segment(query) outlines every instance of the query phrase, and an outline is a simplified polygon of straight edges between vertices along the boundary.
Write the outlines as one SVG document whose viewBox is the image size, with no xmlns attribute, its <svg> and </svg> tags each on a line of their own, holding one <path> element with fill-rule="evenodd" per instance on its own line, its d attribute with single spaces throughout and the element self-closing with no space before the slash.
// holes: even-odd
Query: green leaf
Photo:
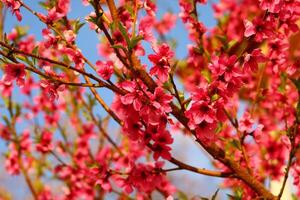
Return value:
<svg viewBox="0 0 300 200">
<path fill-rule="evenodd" d="M 34 55 L 38 55 L 38 50 L 39 46 L 37 46 L 33 49 L 32 54 Z M 37 59 L 32 57 L 33 64 L 36 65 L 36 63 Z"/>
<path fill-rule="evenodd" d="M 179 200 L 188 200 L 188 196 L 183 192 L 182 191 L 178 191 L 177 193 L 178 197 Z"/>
<path fill-rule="evenodd" d="M 300 90 L 300 78 L 296 79 L 291 79 L 294 84 L 299 92 Z"/>
<path fill-rule="evenodd" d="M 29 26 L 16 26 L 15 28 L 18 34 L 18 35 L 20 38 L 24 36 L 28 33 L 29 29 Z"/>
<path fill-rule="evenodd" d="M 139 41 L 143 40 L 143 36 L 139 35 L 138 35 L 134 37 L 133 37 L 130 42 L 129 49 L 131 50 L 137 45 Z"/>
<path fill-rule="evenodd" d="M 47 10 L 51 8 L 52 7 L 48 4 L 44 2 L 38 2 L 39 5 L 43 8 Z"/>
<path fill-rule="evenodd" d="M 18 104 L 16 104 L 16 112 L 15 116 L 17 117 L 20 116 L 21 112 L 21 108 L 22 109 L 20 105 Z"/>
<path fill-rule="evenodd" d="M 243 196 L 243 190 L 240 188 L 238 188 L 238 189 L 234 191 L 234 195 L 228 194 L 226 195 L 228 196 L 230 200 L 242 200 Z"/>
<path fill-rule="evenodd" d="M 217 93 L 211 96 L 211 101 L 213 102 L 219 99 L 220 97 Z"/>
<path fill-rule="evenodd" d="M 18 56 L 17 58 L 21 60 L 27 64 L 31 66 L 33 66 L 34 65 L 32 61 L 30 61 L 28 57 L 24 56 Z"/>
<path fill-rule="evenodd" d="M 279 89 L 278 87 L 279 92 L 283 93 L 285 91 L 287 79 L 287 74 L 285 73 L 281 73 L 280 76 L 281 84 L 280 82 Z"/>
<path fill-rule="evenodd" d="M 215 132 L 216 134 L 221 132 L 223 128 L 223 123 L 222 122 L 218 122 L 217 127 L 215 130 Z"/>
<path fill-rule="evenodd" d="M 32 54 L 37 55 L 38 55 L 37 52 L 38 52 L 39 46 L 37 46 L 33 49 Z"/>
<path fill-rule="evenodd" d="M 3 115 L 2 117 L 6 125 L 9 126 L 10 125 L 10 121 L 6 115 Z"/>
<path fill-rule="evenodd" d="M 124 38 L 128 46 L 130 46 L 130 40 L 128 35 L 127 32 L 126 28 L 123 26 L 121 22 L 119 22 L 118 25 L 119 30 Z"/>
<path fill-rule="evenodd" d="M 209 70 L 204 69 L 204 70 L 201 71 L 201 74 L 210 84 L 211 80 L 211 76 Z"/>
<path fill-rule="evenodd" d="M 238 41 L 236 40 L 231 40 L 228 44 L 228 49 L 232 48 Z"/>
<path fill-rule="evenodd" d="M 240 197 L 229 194 L 226 195 L 230 198 L 227 199 L 232 200 L 242 200 L 242 198 Z"/>
<path fill-rule="evenodd" d="M 84 22 L 80 22 L 80 19 L 76 19 L 78 20 L 74 21 L 73 26 L 74 33 L 76 33 L 76 35 L 79 31 L 85 24 Z"/>
<path fill-rule="evenodd" d="M 291 195 L 292 199 L 293 200 L 298 200 L 297 196 L 294 194 Z"/>
<path fill-rule="evenodd" d="M 95 24 L 97 24 L 97 17 L 90 16 L 90 17 L 86 20 Z"/>
<path fill-rule="evenodd" d="M 240 142 L 236 139 L 232 139 L 230 142 L 230 144 L 240 150 L 241 150 Z"/>
<path fill-rule="evenodd" d="M 178 94 L 181 101 L 184 101 L 185 98 L 184 93 L 185 92 L 179 91 L 178 90 Z"/>
<path fill-rule="evenodd" d="M 87 95 L 88 101 L 89 104 L 87 104 L 91 107 L 89 108 L 93 108 L 96 104 L 96 102 L 95 98 L 93 98 L 91 94 L 89 94 Z"/>
<path fill-rule="evenodd" d="M 125 51 L 126 53 L 127 51 L 127 50 L 124 46 L 120 45 L 112 45 L 112 48 L 119 49 L 121 49 Z"/>
</svg>

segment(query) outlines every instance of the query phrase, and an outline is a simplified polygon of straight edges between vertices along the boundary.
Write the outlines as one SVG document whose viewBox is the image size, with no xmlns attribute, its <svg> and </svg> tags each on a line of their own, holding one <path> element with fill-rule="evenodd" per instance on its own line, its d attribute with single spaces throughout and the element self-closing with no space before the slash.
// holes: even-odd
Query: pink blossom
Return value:
<svg viewBox="0 0 300 200">
<path fill-rule="evenodd" d="M 63 33 L 64 36 L 67 42 L 71 43 L 74 42 L 76 38 L 76 34 L 71 30 L 65 30 Z"/>
<path fill-rule="evenodd" d="M 150 97 L 153 102 L 153 106 L 162 111 L 167 112 L 171 112 L 171 108 L 169 104 L 172 100 L 173 99 L 172 95 L 166 94 L 162 88 L 161 87 L 157 87 L 154 92 L 154 95 Z"/>
<path fill-rule="evenodd" d="M 138 90 L 136 85 L 135 82 L 131 82 L 127 81 L 122 83 L 122 87 L 128 91 L 130 92 L 120 98 L 122 99 L 121 100 L 124 105 L 128 105 L 132 104 L 135 110 L 138 111 L 142 108 L 142 98 L 141 98 L 143 95 L 142 91 Z"/>
<path fill-rule="evenodd" d="M 151 16 L 155 16 L 155 13 L 157 9 L 156 7 L 156 3 L 155 5 L 151 0 L 146 0 L 143 5 L 144 9 L 146 10 L 147 14 Z"/>
<path fill-rule="evenodd" d="M 2 0 L 2 1 L 7 7 L 11 9 L 12 13 L 16 15 L 18 21 L 21 21 L 22 20 L 22 16 L 20 12 L 21 3 L 19 1 L 15 0 Z"/>
<path fill-rule="evenodd" d="M 260 7 L 264 10 L 268 10 L 268 12 L 274 13 L 278 13 L 283 3 L 283 1 L 281 0 L 259 0 L 260 2 Z"/>
<path fill-rule="evenodd" d="M 249 133 L 253 130 L 252 128 L 254 124 L 254 120 L 252 119 L 250 114 L 247 112 L 245 112 L 242 118 L 241 120 L 240 118 L 239 129 L 240 131 Z"/>
<path fill-rule="evenodd" d="M 189 126 L 191 129 L 195 129 L 197 126 L 198 125 L 204 121 L 208 123 L 212 123 L 215 119 L 216 118 L 215 115 L 216 113 L 212 106 L 207 102 L 203 101 L 199 101 L 192 104 L 191 108 L 185 112 L 186 117 L 189 119 Z"/>
<path fill-rule="evenodd" d="M 102 78 L 105 80 L 109 80 L 114 71 L 114 69 L 113 62 L 111 61 L 104 62 L 100 61 L 98 61 L 97 60 L 96 65 L 98 68 L 97 72 L 101 77 Z"/>
<path fill-rule="evenodd" d="M 7 39 L 12 40 L 12 41 L 17 39 L 18 35 L 18 33 L 16 29 L 17 28 L 13 28 L 9 34 L 7 35 Z"/>
<path fill-rule="evenodd" d="M 267 58 L 263 55 L 259 49 L 254 49 L 251 54 L 249 54 L 247 53 L 245 57 L 244 67 L 247 72 L 253 72 L 257 71 L 258 67 L 258 63 L 267 61 Z"/>
<path fill-rule="evenodd" d="M 2 78 L 3 83 L 7 85 L 12 83 L 15 79 L 17 83 L 17 85 L 22 86 L 24 85 L 26 72 L 25 71 L 25 65 L 20 63 L 16 63 L 18 64 L 6 64 L 4 67 L 4 74 Z"/>
<path fill-rule="evenodd" d="M 255 34 L 256 32 L 255 27 L 252 22 L 248 20 L 244 20 L 245 31 L 244 35 L 245 37 L 249 37 Z"/>
<path fill-rule="evenodd" d="M 171 152 L 171 147 L 169 147 L 169 146 L 157 143 L 156 143 L 153 145 L 153 149 L 152 149 L 154 153 L 153 152 L 153 157 L 156 161 L 160 157 L 164 159 L 169 160 L 171 159 L 171 155 L 170 150 Z"/>
<path fill-rule="evenodd" d="M 232 79 L 237 79 L 242 76 L 241 71 L 239 68 L 236 55 L 233 55 L 228 58 L 224 55 L 222 55 L 219 57 L 214 56 L 212 59 L 212 63 L 208 66 L 211 71 L 212 71 L 212 75 L 215 77 L 223 77 L 226 82 L 229 82 L 234 80 Z"/>
<path fill-rule="evenodd" d="M 150 43 L 154 44 L 156 40 L 152 32 L 152 28 L 155 24 L 156 21 L 154 17 L 146 15 L 145 17 L 141 18 L 139 25 L 139 35 L 143 36 L 143 39 L 150 42 Z"/>
<path fill-rule="evenodd" d="M 82 0 L 82 4 L 85 6 L 88 6 L 89 5 L 89 1 L 87 0 Z"/>
<path fill-rule="evenodd" d="M 11 96 L 13 88 L 13 84 L 10 82 L 6 83 L 1 80 L 0 81 L 0 91 L 1 91 L 3 96 L 6 97 L 7 97 Z"/>
<path fill-rule="evenodd" d="M 173 142 L 173 138 L 172 138 L 170 133 L 169 132 L 169 131 L 164 130 L 163 132 L 159 132 L 154 135 L 153 138 L 154 142 L 157 144 L 164 144 L 162 145 L 172 144 Z"/>
<path fill-rule="evenodd" d="M 6 159 L 5 163 L 5 167 L 9 174 L 14 175 L 18 175 L 20 173 L 19 158 L 19 154 L 15 144 L 13 143 L 12 142 L 9 146 L 10 151 L 8 157 Z"/>
<path fill-rule="evenodd" d="M 30 151 L 31 144 L 32 142 L 30 138 L 30 132 L 29 130 L 25 130 L 22 135 L 21 139 L 20 140 L 20 149 L 23 151 Z"/>
<path fill-rule="evenodd" d="M 175 15 L 171 13 L 165 13 L 162 18 L 161 21 L 157 22 L 156 21 L 155 27 L 156 29 L 159 34 L 165 34 L 171 30 L 175 25 L 176 21 L 176 15 Z"/>
<path fill-rule="evenodd" d="M 154 65 L 150 70 L 150 74 L 152 75 L 156 75 L 159 81 L 162 82 L 166 82 L 168 79 L 168 75 L 170 71 L 170 67 L 169 60 L 170 59 L 172 58 L 174 54 L 170 49 L 168 45 L 165 43 L 158 47 L 157 53 L 149 55 L 148 58 Z"/>
<path fill-rule="evenodd" d="M 46 48 L 52 47 L 51 46 L 56 44 L 58 39 L 54 36 L 49 29 L 43 29 L 42 31 L 43 39 L 44 37 L 45 41 L 43 41 L 43 44 L 45 47 Z"/>
<path fill-rule="evenodd" d="M 65 86 L 63 85 L 57 84 L 53 82 L 46 80 L 41 80 L 40 83 L 41 88 L 43 88 L 43 92 L 47 100 L 48 99 L 49 101 L 53 101 L 57 99 L 58 99 L 59 95 L 58 97 L 58 92 L 62 92 L 65 88 Z"/>
<path fill-rule="evenodd" d="M 41 135 L 40 139 L 36 145 L 36 150 L 44 154 L 50 152 L 52 149 L 53 151 L 52 139 L 53 135 L 52 132 L 45 130 L 43 130 L 41 134 Z"/>
<path fill-rule="evenodd" d="M 216 142 L 217 138 L 217 136 L 215 132 L 215 130 L 217 127 L 217 123 L 213 122 L 214 123 L 209 123 L 205 121 L 203 121 L 197 126 L 196 131 L 196 135 L 197 139 L 198 139 L 203 142 L 209 144 Z"/>
<path fill-rule="evenodd" d="M 276 25 L 275 22 L 275 20 L 271 17 L 266 18 L 268 19 L 263 20 L 260 18 L 256 18 L 251 22 L 247 20 L 244 21 L 245 30 L 244 35 L 245 37 L 249 37 L 253 35 L 255 36 L 255 40 L 258 42 L 260 42 L 264 39 L 268 38 L 273 37 L 274 33 L 274 29 Z"/>
</svg>

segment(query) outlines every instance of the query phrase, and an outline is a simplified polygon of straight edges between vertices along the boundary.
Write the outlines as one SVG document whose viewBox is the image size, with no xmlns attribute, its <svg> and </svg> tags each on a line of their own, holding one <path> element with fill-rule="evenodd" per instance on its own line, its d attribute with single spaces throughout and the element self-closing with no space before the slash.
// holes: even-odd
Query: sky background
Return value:
<svg viewBox="0 0 300 200">
<path fill-rule="evenodd" d="M 210 197 L 216 191 L 221 180 L 217 178 L 213 178 L 192 173 L 185 171 L 178 171 L 174 172 L 171 172 L 170 176 L 174 183 L 183 191 L 187 192 L 191 195 L 201 194 L 203 196 Z M 204 168 L 212 168 L 207 157 L 193 140 L 178 133 L 174 133 L 175 142 L 173 146 L 174 151 L 172 153 L 173 156 L 191 165 Z M 11 177 L 4 172 L 4 161 L 2 155 L 0 162 L 0 187 L 5 188 L 13 194 L 13 199 L 20 200 L 30 196 L 30 194 L 24 182 L 23 177 Z M 100 59 L 96 46 L 99 42 L 95 33 L 89 29 L 87 23 L 81 30 L 76 40 L 77 45 L 79 46 L 85 56 L 94 63 Z M 35 35 L 37 41 L 42 39 L 41 30 L 46 26 L 43 24 L 24 9 L 21 9 L 23 19 L 21 23 L 17 22 L 15 18 L 9 12 L 7 16 L 4 29 L 6 33 L 10 32 L 15 25 L 29 26 L 29 33 Z M 176 27 L 167 36 L 167 38 L 173 38 L 177 40 L 176 56 L 180 58 L 184 58 L 188 52 L 186 47 L 189 42 L 187 32 L 180 19 L 178 17 Z M 71 13 L 67 16 L 70 18 L 80 18 L 82 22 L 86 16 L 92 11 L 91 7 L 83 7 L 80 0 L 72 0 Z M 198 6 L 199 17 L 207 27 L 212 27 L 217 23 L 213 17 L 211 6 L 209 4 L 205 6 Z M 165 11 L 172 11 L 179 14 L 178 2 L 173 0 L 160 0 L 158 4 L 158 14 L 159 18 L 163 15 Z M 38 4 L 38 0 L 24 0 L 33 10 L 42 11 Z M 101 90 L 100 93 L 107 103 L 112 101 L 112 94 L 106 90 Z M 223 190 L 219 194 L 219 199 L 224 199 L 228 192 Z M 4 148 L 5 144 L 0 140 L 0 152 Z M 150 63 L 145 57 L 141 59 L 143 63 L 148 64 Z M 152 51 L 149 45 L 146 49 L 146 55 Z M 99 108 L 98 112 L 104 116 L 103 110 Z M 0 108 L 0 113 L 4 113 L 3 108 Z M 19 94 L 14 94 L 18 98 L 23 98 L 17 95 Z"/>
</svg>

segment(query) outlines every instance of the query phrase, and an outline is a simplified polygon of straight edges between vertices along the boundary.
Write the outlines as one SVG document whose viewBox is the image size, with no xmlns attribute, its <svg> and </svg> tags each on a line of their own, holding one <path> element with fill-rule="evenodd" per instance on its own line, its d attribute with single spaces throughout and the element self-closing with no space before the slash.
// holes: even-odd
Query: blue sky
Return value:
<svg viewBox="0 0 300 200">
<path fill-rule="evenodd" d="M 171 176 L 175 183 L 177 185 L 184 191 L 190 191 L 191 194 L 201 194 L 204 196 L 211 196 L 216 190 L 221 179 L 215 178 L 207 177 L 184 171 L 180 172 L 172 172 Z M 176 150 L 173 151 L 173 155 L 181 160 L 183 160 L 192 165 L 205 168 L 211 168 L 209 161 L 197 144 L 191 139 L 176 133 L 174 148 L 176 145 Z M 96 45 L 99 41 L 96 34 L 89 29 L 88 25 L 85 25 L 81 30 L 77 38 L 76 42 L 86 57 L 93 62 L 94 62 L 100 58 L 97 53 Z M 23 8 L 22 10 L 23 19 L 21 23 L 17 22 L 15 18 L 8 14 L 6 19 L 5 28 L 5 32 L 10 32 L 15 25 L 29 26 L 29 33 L 35 35 L 37 40 L 41 40 L 41 30 L 46 27 Z M 176 39 L 177 43 L 176 56 L 183 59 L 188 51 L 186 47 L 189 42 L 187 32 L 180 19 L 178 19 L 176 27 L 167 37 Z M 0 176 L 0 185 L 6 188 L 14 194 L 14 199 L 24 199 L 24 195 L 29 195 L 28 191 L 23 181 L 23 178 L 17 177 L 6 177 Z M 80 0 L 72 0 L 72 9 L 69 18 L 80 18 L 83 22 L 85 16 L 89 14 L 92 10 L 90 7 L 83 7 Z M 206 6 L 199 6 L 198 8 L 200 19 L 209 27 L 216 25 L 210 5 Z M 166 11 L 172 11 L 178 14 L 179 8 L 176 0 L 163 0 L 158 2 L 158 16 L 160 16 Z M 24 2 L 37 11 L 41 11 L 37 0 L 24 0 Z M 101 90 L 100 93 L 107 103 L 112 101 L 112 94 L 106 90 Z M 99 109 L 100 115 L 105 116 L 103 109 Z M 146 52 L 150 53 L 152 51 L 150 47 L 146 47 Z M 147 59 L 143 58 L 142 63 L 149 63 Z M 3 164 L 0 165 L 0 170 L 3 171 Z M 222 195 L 224 197 L 224 191 Z M 1 146 L 3 147 L 3 142 Z"/>
</svg>

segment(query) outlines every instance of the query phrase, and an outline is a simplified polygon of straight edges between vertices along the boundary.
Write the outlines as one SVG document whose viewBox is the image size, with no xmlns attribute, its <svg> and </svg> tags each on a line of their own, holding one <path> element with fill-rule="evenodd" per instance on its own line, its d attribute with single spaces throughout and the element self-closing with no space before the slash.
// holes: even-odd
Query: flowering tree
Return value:
<svg viewBox="0 0 300 200">
<path fill-rule="evenodd" d="M 179 0 L 180 13 L 165 13 L 161 19 L 156 18 L 157 6 L 153 0 L 82 0 L 82 6 L 90 6 L 94 11 L 81 19 L 71 19 L 68 15 L 70 8 L 70 0 L 44 0 L 41 5 L 45 12 L 38 12 L 32 9 L 29 2 L 18 0 L 1 0 L 1 9 L 8 9 L 21 22 L 23 12 L 32 13 L 32 19 L 43 22 L 42 40 L 38 41 L 19 26 L 8 33 L 1 33 L 0 47 L 2 76 L 0 89 L 6 112 L 1 112 L 0 135 L 7 145 L 4 165 L 10 175 L 23 175 L 34 199 L 44 200 L 57 199 L 103 199 L 108 193 L 116 193 L 119 199 L 150 199 L 154 190 L 168 200 L 175 198 L 186 199 L 185 194 L 177 191 L 168 176 L 172 171 L 187 170 L 202 175 L 223 178 L 223 186 L 232 189 L 231 199 L 281 199 L 288 177 L 293 176 L 293 184 L 299 189 L 300 185 L 300 36 L 299 28 L 300 16 L 300 0 L 246 0 L 236 1 L 224 0 L 212 5 L 217 19 L 217 26 L 208 31 L 198 16 L 197 5 L 205 4 L 206 0 Z M 193 138 L 211 157 L 215 169 L 205 169 L 179 160 L 172 155 L 172 148 L 174 132 Z M 76 37 L 84 23 L 88 23 L 91 31 L 98 35 L 101 41 L 98 47 L 101 59 L 94 63 L 88 60 L 76 44 Z M 177 16 L 184 23 L 191 42 L 188 46 L 188 55 L 183 59 L 176 58 L 171 43 L 165 37 L 174 26 Z M 50 174 L 62 186 L 61 190 L 51 188 L 43 177 Z M 271 180 L 281 180 L 281 186 L 276 194 L 271 192 L 267 182 Z M 114 93 L 112 104 L 105 102 L 98 88 Z M 140 62 L 147 45 L 151 45 L 152 53 L 146 55 L 151 65 Z M 236 117 L 242 100 L 246 106 L 241 118 Z M 99 118 L 99 104 L 108 116 Z M 172 163 L 173 168 L 166 168 L 166 163 Z M 19 93 L 18 98 L 13 98 L 13 93 Z M 300 189 L 294 195 L 300 197 Z M 211 198 L 216 199 L 217 193 Z"/>
</svg>

